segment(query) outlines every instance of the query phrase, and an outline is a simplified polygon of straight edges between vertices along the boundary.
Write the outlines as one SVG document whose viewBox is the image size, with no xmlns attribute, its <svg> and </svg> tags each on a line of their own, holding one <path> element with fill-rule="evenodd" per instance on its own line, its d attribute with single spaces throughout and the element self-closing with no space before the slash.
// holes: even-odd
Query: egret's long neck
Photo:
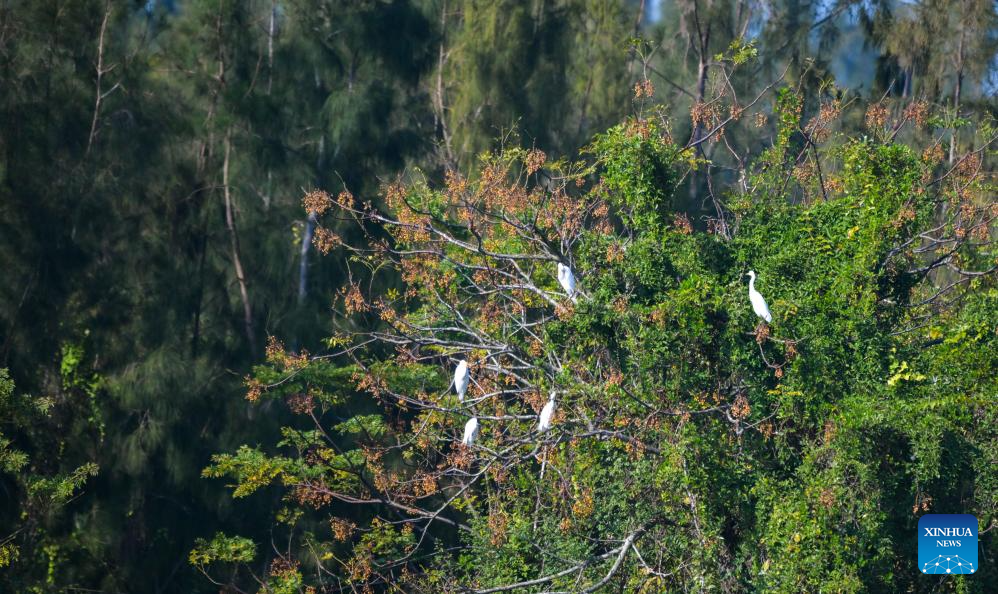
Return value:
<svg viewBox="0 0 998 594">
<path fill-rule="evenodd" d="M 750 291 L 754 291 L 754 285 L 755 277 L 754 275 L 750 275 L 750 282 L 749 287 Z"/>
</svg>

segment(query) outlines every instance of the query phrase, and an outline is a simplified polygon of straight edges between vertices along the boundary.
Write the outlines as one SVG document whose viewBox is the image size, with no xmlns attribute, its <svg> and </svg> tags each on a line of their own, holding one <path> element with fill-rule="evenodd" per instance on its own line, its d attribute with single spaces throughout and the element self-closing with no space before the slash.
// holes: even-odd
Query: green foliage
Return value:
<svg viewBox="0 0 998 594">
<path fill-rule="evenodd" d="M 597 137 L 590 150 L 600 157 L 602 180 L 606 184 L 611 202 L 625 213 L 627 223 L 638 231 L 649 232 L 658 230 L 671 222 L 671 215 L 676 210 L 671 198 L 678 179 L 675 162 L 683 155 L 678 147 L 672 145 L 659 127 L 653 123 L 646 123 L 647 128 L 636 134 L 626 125 L 620 125 Z"/>
<path fill-rule="evenodd" d="M 345 209 L 360 220 L 384 224 L 394 239 L 374 265 L 401 269 L 405 293 L 351 296 L 354 312 L 375 310 L 384 326 L 337 340 L 337 348 L 352 355 L 351 373 L 323 377 L 329 358 L 306 361 L 276 352 L 254 380 L 263 400 L 283 399 L 309 428 L 287 427 L 271 455 L 244 448 L 218 458 L 207 474 L 236 478 L 235 495 L 282 475 L 284 502 L 304 529 L 297 559 L 358 585 L 399 584 L 408 591 L 510 588 L 537 591 L 601 588 L 628 590 L 892 591 L 918 586 L 913 564 L 917 519 L 927 511 L 975 513 L 986 523 L 994 516 L 994 415 L 996 339 L 994 275 L 964 273 L 959 300 L 925 307 L 946 294 L 938 253 L 913 248 L 931 227 L 968 265 L 994 258 L 990 245 L 956 232 L 957 224 L 991 226 L 984 209 L 972 223 L 960 223 L 937 210 L 945 191 L 933 186 L 930 165 L 909 145 L 860 139 L 837 143 L 819 158 L 838 185 L 799 201 L 791 156 L 801 128 L 801 96 L 782 90 L 776 102 L 784 130 L 755 165 L 747 190 L 729 195 L 732 237 L 694 229 L 676 199 L 678 180 L 700 165 L 659 126 L 642 121 L 615 127 L 591 143 L 592 163 L 567 167 L 562 186 L 548 193 L 532 190 L 521 173 L 535 156 L 517 149 L 484 160 L 480 178 L 448 181 L 447 191 L 433 191 L 421 180 L 386 214 Z M 773 313 L 773 323 L 761 323 L 749 304 L 745 275 L 751 269 Z M 459 359 L 468 360 L 474 381 L 463 403 L 452 396 L 448 378 Z M 570 264 L 582 290 L 572 302 L 554 280 L 554 261 Z M 536 414 L 554 389 L 559 410 L 552 430 L 537 434 Z M 480 432 L 472 447 L 458 445 L 465 421 L 477 416 Z M 328 406 L 303 396 L 320 390 L 343 395 Z M 316 525 L 331 524 L 325 539 Z M 393 350 L 351 348 L 374 344 Z"/>
<path fill-rule="evenodd" d="M 715 56 L 715 61 L 720 62 L 726 60 L 732 61 L 736 65 L 742 65 L 754 59 L 758 56 L 758 49 L 752 41 L 747 42 L 742 39 L 734 39 L 728 47 L 727 54 L 722 53 Z"/>
<path fill-rule="evenodd" d="M 11 440 L 0 433 L 0 470 L 12 474 L 21 470 L 28 462 L 27 454 L 14 448 Z M 6 369 L 0 368 L 0 410 L 9 416 L 14 410 L 13 402 L 14 385 Z"/>
<path fill-rule="evenodd" d="M 200 566 L 215 562 L 232 563 L 250 563 L 256 556 L 256 548 L 252 541 L 246 538 L 225 536 L 227 535 L 218 532 L 210 541 L 203 539 L 197 539 L 195 546 L 190 553 L 188 561 L 192 564 Z"/>
<path fill-rule="evenodd" d="M 203 476 L 210 478 L 231 475 L 239 481 L 232 494 L 236 497 L 244 497 L 271 483 L 283 473 L 287 465 L 286 461 L 268 457 L 258 450 L 243 445 L 235 455 L 217 455 L 213 457 L 213 465 L 205 469 Z"/>
<path fill-rule="evenodd" d="M 64 454 L 53 448 L 47 435 L 55 429 L 54 417 L 59 411 L 46 399 L 17 394 L 6 369 L 0 367 L 0 480 L 9 497 L 2 514 L 4 532 L 0 532 L 0 580 L 24 591 L 36 591 L 53 583 L 51 569 L 45 566 L 45 558 L 53 547 L 58 548 L 58 537 L 49 531 L 64 515 L 67 504 L 80 495 L 88 481 L 98 475 L 98 466 L 92 462 L 83 464 L 66 472 L 54 472 Z"/>
</svg>

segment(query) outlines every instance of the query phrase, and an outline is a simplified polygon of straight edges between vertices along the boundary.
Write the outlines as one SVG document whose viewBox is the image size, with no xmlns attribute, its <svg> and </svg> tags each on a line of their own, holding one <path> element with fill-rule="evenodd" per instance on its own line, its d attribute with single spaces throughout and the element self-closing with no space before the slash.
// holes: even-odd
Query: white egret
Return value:
<svg viewBox="0 0 998 594">
<path fill-rule="evenodd" d="M 772 316 L 764 297 L 755 289 L 754 284 L 756 276 L 755 272 L 750 270 L 747 274 L 750 278 L 749 289 L 749 296 L 754 312 L 768 323 L 772 322 Z"/>
<path fill-rule="evenodd" d="M 576 280 L 574 275 L 569 267 L 559 262 L 558 265 L 558 278 L 559 282 L 567 294 L 573 302 L 576 302 Z"/>
<path fill-rule="evenodd" d="M 539 422 L 537 428 L 538 432 L 543 432 L 550 428 L 552 423 L 552 418 L 556 408 L 555 397 L 555 392 L 553 391 L 549 395 L 549 400 L 543 408 L 539 416 Z"/>
<path fill-rule="evenodd" d="M 479 425 L 477 417 L 473 417 L 465 424 L 464 431 L 462 440 L 462 444 L 466 446 L 471 446 L 478 435 Z"/>
<path fill-rule="evenodd" d="M 463 402 L 466 393 L 469 386 L 470 376 L 468 369 L 468 364 L 466 360 L 461 360 L 455 370 L 453 383 L 460 402 Z"/>
</svg>

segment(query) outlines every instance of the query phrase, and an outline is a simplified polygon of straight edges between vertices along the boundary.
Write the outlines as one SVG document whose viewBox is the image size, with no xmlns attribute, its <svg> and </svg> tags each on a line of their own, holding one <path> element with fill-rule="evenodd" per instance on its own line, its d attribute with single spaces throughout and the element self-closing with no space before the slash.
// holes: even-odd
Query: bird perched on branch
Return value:
<svg viewBox="0 0 998 594">
<path fill-rule="evenodd" d="M 555 398 L 555 392 L 553 391 L 549 395 L 549 400 L 543 408 L 539 416 L 539 422 L 537 428 L 538 432 L 543 432 L 551 427 L 553 415 L 556 407 Z"/>
<path fill-rule="evenodd" d="M 746 275 L 750 277 L 749 288 L 749 296 L 754 312 L 768 323 L 772 322 L 772 316 L 765 299 L 755 288 L 754 284 L 756 277 L 756 273 L 750 270 Z"/>
<path fill-rule="evenodd" d="M 479 425 L 477 417 L 473 417 L 467 421 L 464 428 L 464 432 L 462 440 L 462 444 L 466 446 L 471 446 L 478 435 Z"/>
<path fill-rule="evenodd" d="M 468 369 L 468 364 L 466 360 L 461 360 L 456 367 L 454 375 L 453 384 L 458 395 L 459 401 L 463 402 L 466 393 L 470 382 L 470 375 Z"/>
<path fill-rule="evenodd" d="M 576 280 L 574 275 L 569 267 L 559 262 L 558 265 L 558 280 L 562 287 L 573 302 L 576 302 Z"/>
</svg>

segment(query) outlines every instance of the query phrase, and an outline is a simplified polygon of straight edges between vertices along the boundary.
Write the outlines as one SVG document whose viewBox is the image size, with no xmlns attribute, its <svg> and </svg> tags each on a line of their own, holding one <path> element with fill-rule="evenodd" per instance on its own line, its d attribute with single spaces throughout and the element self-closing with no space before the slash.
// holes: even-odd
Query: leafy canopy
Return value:
<svg viewBox="0 0 998 594">
<path fill-rule="evenodd" d="M 419 178 L 385 188 L 386 209 L 356 204 L 349 195 L 318 197 L 326 220 L 349 221 L 367 232 L 367 243 L 337 246 L 373 276 L 394 269 L 404 282 L 401 290 L 377 291 L 361 276 L 337 295 L 342 320 L 378 320 L 374 331 L 337 333 L 323 357 L 287 353 L 275 340 L 250 385 L 251 400 L 284 402 L 301 420 L 274 449 L 248 448 L 217 456 L 205 475 L 232 478 L 237 496 L 272 487 L 283 493 L 285 506 L 277 516 L 299 540 L 271 561 L 316 587 L 336 581 L 356 587 L 426 592 L 739 590 L 848 592 L 903 589 L 919 580 L 912 562 L 918 516 L 926 511 L 975 513 L 984 527 L 995 522 L 995 379 L 988 373 L 998 362 L 993 248 L 989 240 L 998 211 L 985 197 L 995 188 L 965 158 L 951 168 L 892 138 L 835 138 L 810 160 L 808 133 L 831 123 L 839 107 L 821 111 L 827 121 L 804 123 L 794 90 L 778 93 L 776 142 L 755 161 L 741 186 L 714 198 L 717 215 L 695 225 L 676 199 L 685 178 L 704 165 L 692 146 L 679 146 L 656 119 L 633 119 L 597 137 L 581 162 L 549 162 L 541 152 L 516 149 L 486 157 L 474 179 L 450 173 L 439 190 Z M 758 320 L 749 304 L 745 274 L 751 269 L 774 315 L 771 325 Z M 473 381 L 462 403 L 451 390 L 451 373 L 460 359 L 469 361 Z M 556 263 L 568 265 L 580 282 L 577 302 L 570 300 L 556 279 Z M 558 405 L 552 430 L 537 433 L 537 415 L 553 390 Z M 478 417 L 481 433 L 470 448 L 459 444 L 468 418 Z M 979 575 L 959 587 L 980 590 L 990 577 Z"/>
</svg>

